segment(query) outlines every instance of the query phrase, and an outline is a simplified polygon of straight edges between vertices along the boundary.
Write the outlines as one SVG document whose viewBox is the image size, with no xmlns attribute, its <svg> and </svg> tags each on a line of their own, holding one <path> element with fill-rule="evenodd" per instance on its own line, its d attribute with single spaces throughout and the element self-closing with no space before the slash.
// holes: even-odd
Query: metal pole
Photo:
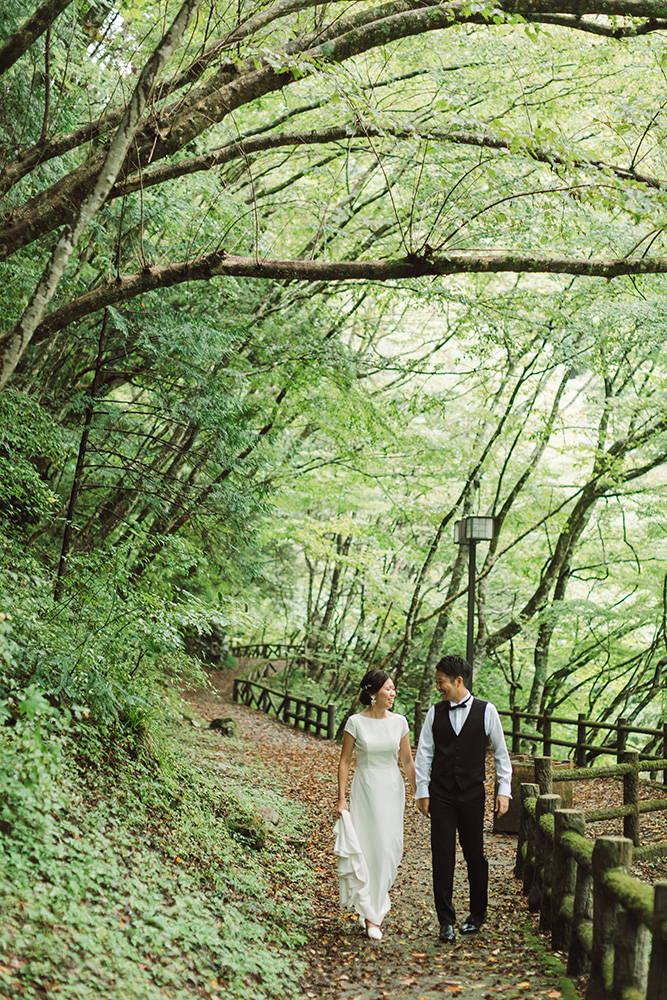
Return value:
<svg viewBox="0 0 667 1000">
<path fill-rule="evenodd" d="M 467 638 L 466 657 L 471 667 L 473 666 L 474 628 L 475 581 L 476 571 L 476 540 L 470 540 L 468 544 L 469 546 L 469 566 L 468 595 L 467 626 Z"/>
</svg>

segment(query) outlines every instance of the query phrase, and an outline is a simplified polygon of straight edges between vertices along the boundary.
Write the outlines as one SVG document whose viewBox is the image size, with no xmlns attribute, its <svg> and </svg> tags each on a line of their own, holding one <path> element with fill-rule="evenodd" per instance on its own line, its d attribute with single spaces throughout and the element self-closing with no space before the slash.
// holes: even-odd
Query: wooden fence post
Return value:
<svg viewBox="0 0 667 1000">
<path fill-rule="evenodd" d="M 585 820 L 583 811 L 571 809 L 559 809 L 554 814 L 555 833 L 554 842 L 554 855 L 552 863 L 551 930 L 552 950 L 567 952 L 571 938 L 575 891 L 577 880 L 577 861 L 564 846 L 563 835 L 567 832 L 574 832 L 584 837 L 585 832 Z"/>
<path fill-rule="evenodd" d="M 614 837 L 601 837 L 596 840 L 592 857 L 593 879 L 593 933 L 590 975 L 586 993 L 586 1000 L 610 1000 L 612 995 L 615 929 L 618 906 L 611 894 L 605 889 L 604 876 L 611 869 L 621 868 L 627 871 L 630 867 L 632 854 L 632 843 L 628 838 Z"/>
<path fill-rule="evenodd" d="M 304 731 L 310 731 L 311 726 L 312 712 L 312 705 L 311 707 L 312 700 L 309 696 L 305 699 L 304 714 Z"/>
<path fill-rule="evenodd" d="M 585 748 L 586 740 L 586 717 L 584 713 L 579 713 L 577 724 L 577 746 L 575 752 L 575 762 L 577 767 L 584 767 L 586 764 L 586 752 Z"/>
<path fill-rule="evenodd" d="M 233 681 L 233 701 L 236 702 L 240 701 L 239 694 L 240 678 L 235 677 Z"/>
<path fill-rule="evenodd" d="M 647 997 L 664 998 L 667 994 L 667 881 L 658 881 L 654 887 L 654 902 L 651 955 L 648 978 Z"/>
<path fill-rule="evenodd" d="M 536 799 L 539 793 L 539 786 L 529 783 L 522 783 L 520 787 L 521 807 L 517 850 L 516 875 L 522 879 L 523 893 L 527 895 L 533 879 L 535 852 L 534 820 L 534 815 L 527 809 L 526 804 L 529 799 Z"/>
<path fill-rule="evenodd" d="M 616 724 L 616 742 L 617 762 L 622 763 L 622 756 L 626 748 L 627 734 L 625 728 L 627 725 L 627 721 L 625 718 L 619 717 Z"/>
<path fill-rule="evenodd" d="M 593 915 L 593 876 L 582 864 L 578 864 L 572 916 L 572 926 L 570 944 L 567 961 L 567 975 L 574 978 L 586 973 L 590 964 L 590 956 L 592 941 Z"/>
<path fill-rule="evenodd" d="M 667 759 L 667 722 L 663 722 L 663 751 L 662 755 L 663 759 Z M 663 784 L 667 787 L 667 768 L 663 772 Z"/>
<path fill-rule="evenodd" d="M 423 723 L 423 709 L 420 700 L 415 701 L 414 713 L 413 744 L 416 748 L 418 744 L 420 734 Z"/>
<path fill-rule="evenodd" d="M 520 724 L 519 711 L 514 707 L 511 714 L 512 726 L 512 753 L 520 753 Z M 667 758 L 667 736 L 666 734 L 665 755 Z"/>
<path fill-rule="evenodd" d="M 650 942 L 650 930 L 627 911 L 620 909 L 617 915 L 614 945 L 614 957 L 612 994 L 613 1000 L 629 1000 L 646 996 Z"/>
<path fill-rule="evenodd" d="M 560 795 L 546 794 L 538 796 L 535 812 L 536 841 L 535 860 L 535 869 L 533 883 L 528 898 L 528 907 L 533 911 L 539 910 L 540 914 L 539 925 L 540 930 L 549 931 L 551 924 L 551 878 L 553 851 L 553 835 L 545 830 L 543 824 L 544 818 L 552 816 L 555 811 L 560 808 L 561 802 Z"/>
<path fill-rule="evenodd" d="M 543 737 L 543 754 L 545 758 L 551 758 L 552 754 L 552 745 L 551 741 L 552 737 L 551 726 L 551 716 L 547 715 L 543 717 L 543 729 L 542 733 Z"/>
<path fill-rule="evenodd" d="M 634 769 L 623 777 L 623 797 L 624 805 L 632 805 L 634 812 L 623 817 L 623 830 L 624 836 L 630 839 L 634 846 L 639 846 L 640 840 L 639 815 L 639 773 L 638 769 L 639 753 L 632 751 L 627 751 L 622 754 L 622 762 L 632 764 Z"/>
<path fill-rule="evenodd" d="M 286 693 L 285 693 L 283 701 L 282 718 L 284 723 L 289 724 L 291 704 L 291 697 Z"/>
<path fill-rule="evenodd" d="M 534 759 L 535 775 L 535 779 L 539 787 L 541 795 L 551 795 L 553 791 L 553 763 L 551 757 L 540 757 L 536 756 Z"/>
</svg>

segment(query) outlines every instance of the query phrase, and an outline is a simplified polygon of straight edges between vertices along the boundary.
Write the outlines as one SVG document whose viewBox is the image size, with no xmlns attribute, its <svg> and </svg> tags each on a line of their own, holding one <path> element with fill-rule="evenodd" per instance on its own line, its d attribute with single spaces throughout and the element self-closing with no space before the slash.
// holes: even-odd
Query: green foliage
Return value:
<svg viewBox="0 0 667 1000">
<path fill-rule="evenodd" d="M 12 991 L 20 984 L 22 995 L 33 996 L 54 988 L 67 998 L 116 996 L 120 987 L 126 995 L 153 997 L 267 998 L 297 995 L 300 966 L 291 949 L 303 942 L 308 906 L 302 890 L 311 880 L 307 869 L 281 838 L 291 836 L 303 821 L 256 760 L 237 766 L 226 759 L 224 785 L 214 775 L 213 762 L 222 760 L 211 737 L 208 749 L 211 763 L 201 764 L 201 744 L 179 729 L 162 737 L 157 762 L 145 752 L 136 760 L 114 756 L 113 767 L 92 729 L 71 713 L 56 711 L 34 685 L 1 701 L 5 710 L 16 714 L 14 726 L 1 726 L 0 904 L 2 909 L 0 990 Z M 266 802 L 261 783 L 272 786 L 271 802 L 281 810 L 281 836 L 272 835 L 265 857 L 246 851 L 228 835 L 224 813 L 240 808 L 256 811 Z"/>
<path fill-rule="evenodd" d="M 55 460 L 60 441 L 58 433 L 54 433 L 50 419 L 38 404 L 21 393 L 9 389 L 0 396 L 0 513 L 8 529 L 15 533 L 28 531 L 53 517 L 58 508 L 59 499 L 39 472 L 45 469 Z"/>
</svg>

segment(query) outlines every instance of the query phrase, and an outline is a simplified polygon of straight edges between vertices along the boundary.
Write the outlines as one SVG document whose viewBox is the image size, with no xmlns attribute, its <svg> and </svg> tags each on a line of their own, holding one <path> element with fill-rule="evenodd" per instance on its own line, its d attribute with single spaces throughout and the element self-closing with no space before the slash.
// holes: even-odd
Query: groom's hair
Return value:
<svg viewBox="0 0 667 1000">
<path fill-rule="evenodd" d="M 461 675 L 465 687 L 469 689 L 471 680 L 472 670 L 470 665 L 466 659 L 459 655 L 446 655 L 436 665 L 435 670 L 444 674 L 449 677 L 454 679 Z"/>
</svg>

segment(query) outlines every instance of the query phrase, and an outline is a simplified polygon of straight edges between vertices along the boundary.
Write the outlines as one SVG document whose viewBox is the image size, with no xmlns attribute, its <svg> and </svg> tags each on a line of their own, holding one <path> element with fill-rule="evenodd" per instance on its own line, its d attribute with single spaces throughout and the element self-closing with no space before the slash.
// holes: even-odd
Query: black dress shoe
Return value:
<svg viewBox="0 0 667 1000">
<path fill-rule="evenodd" d="M 474 934 L 478 932 L 485 921 L 486 921 L 487 915 L 486 911 L 481 914 L 469 914 L 461 929 L 461 934 Z"/>
<path fill-rule="evenodd" d="M 452 924 L 444 923 L 440 926 L 439 940 L 444 943 L 455 943 L 455 936 L 454 927 Z"/>
</svg>

